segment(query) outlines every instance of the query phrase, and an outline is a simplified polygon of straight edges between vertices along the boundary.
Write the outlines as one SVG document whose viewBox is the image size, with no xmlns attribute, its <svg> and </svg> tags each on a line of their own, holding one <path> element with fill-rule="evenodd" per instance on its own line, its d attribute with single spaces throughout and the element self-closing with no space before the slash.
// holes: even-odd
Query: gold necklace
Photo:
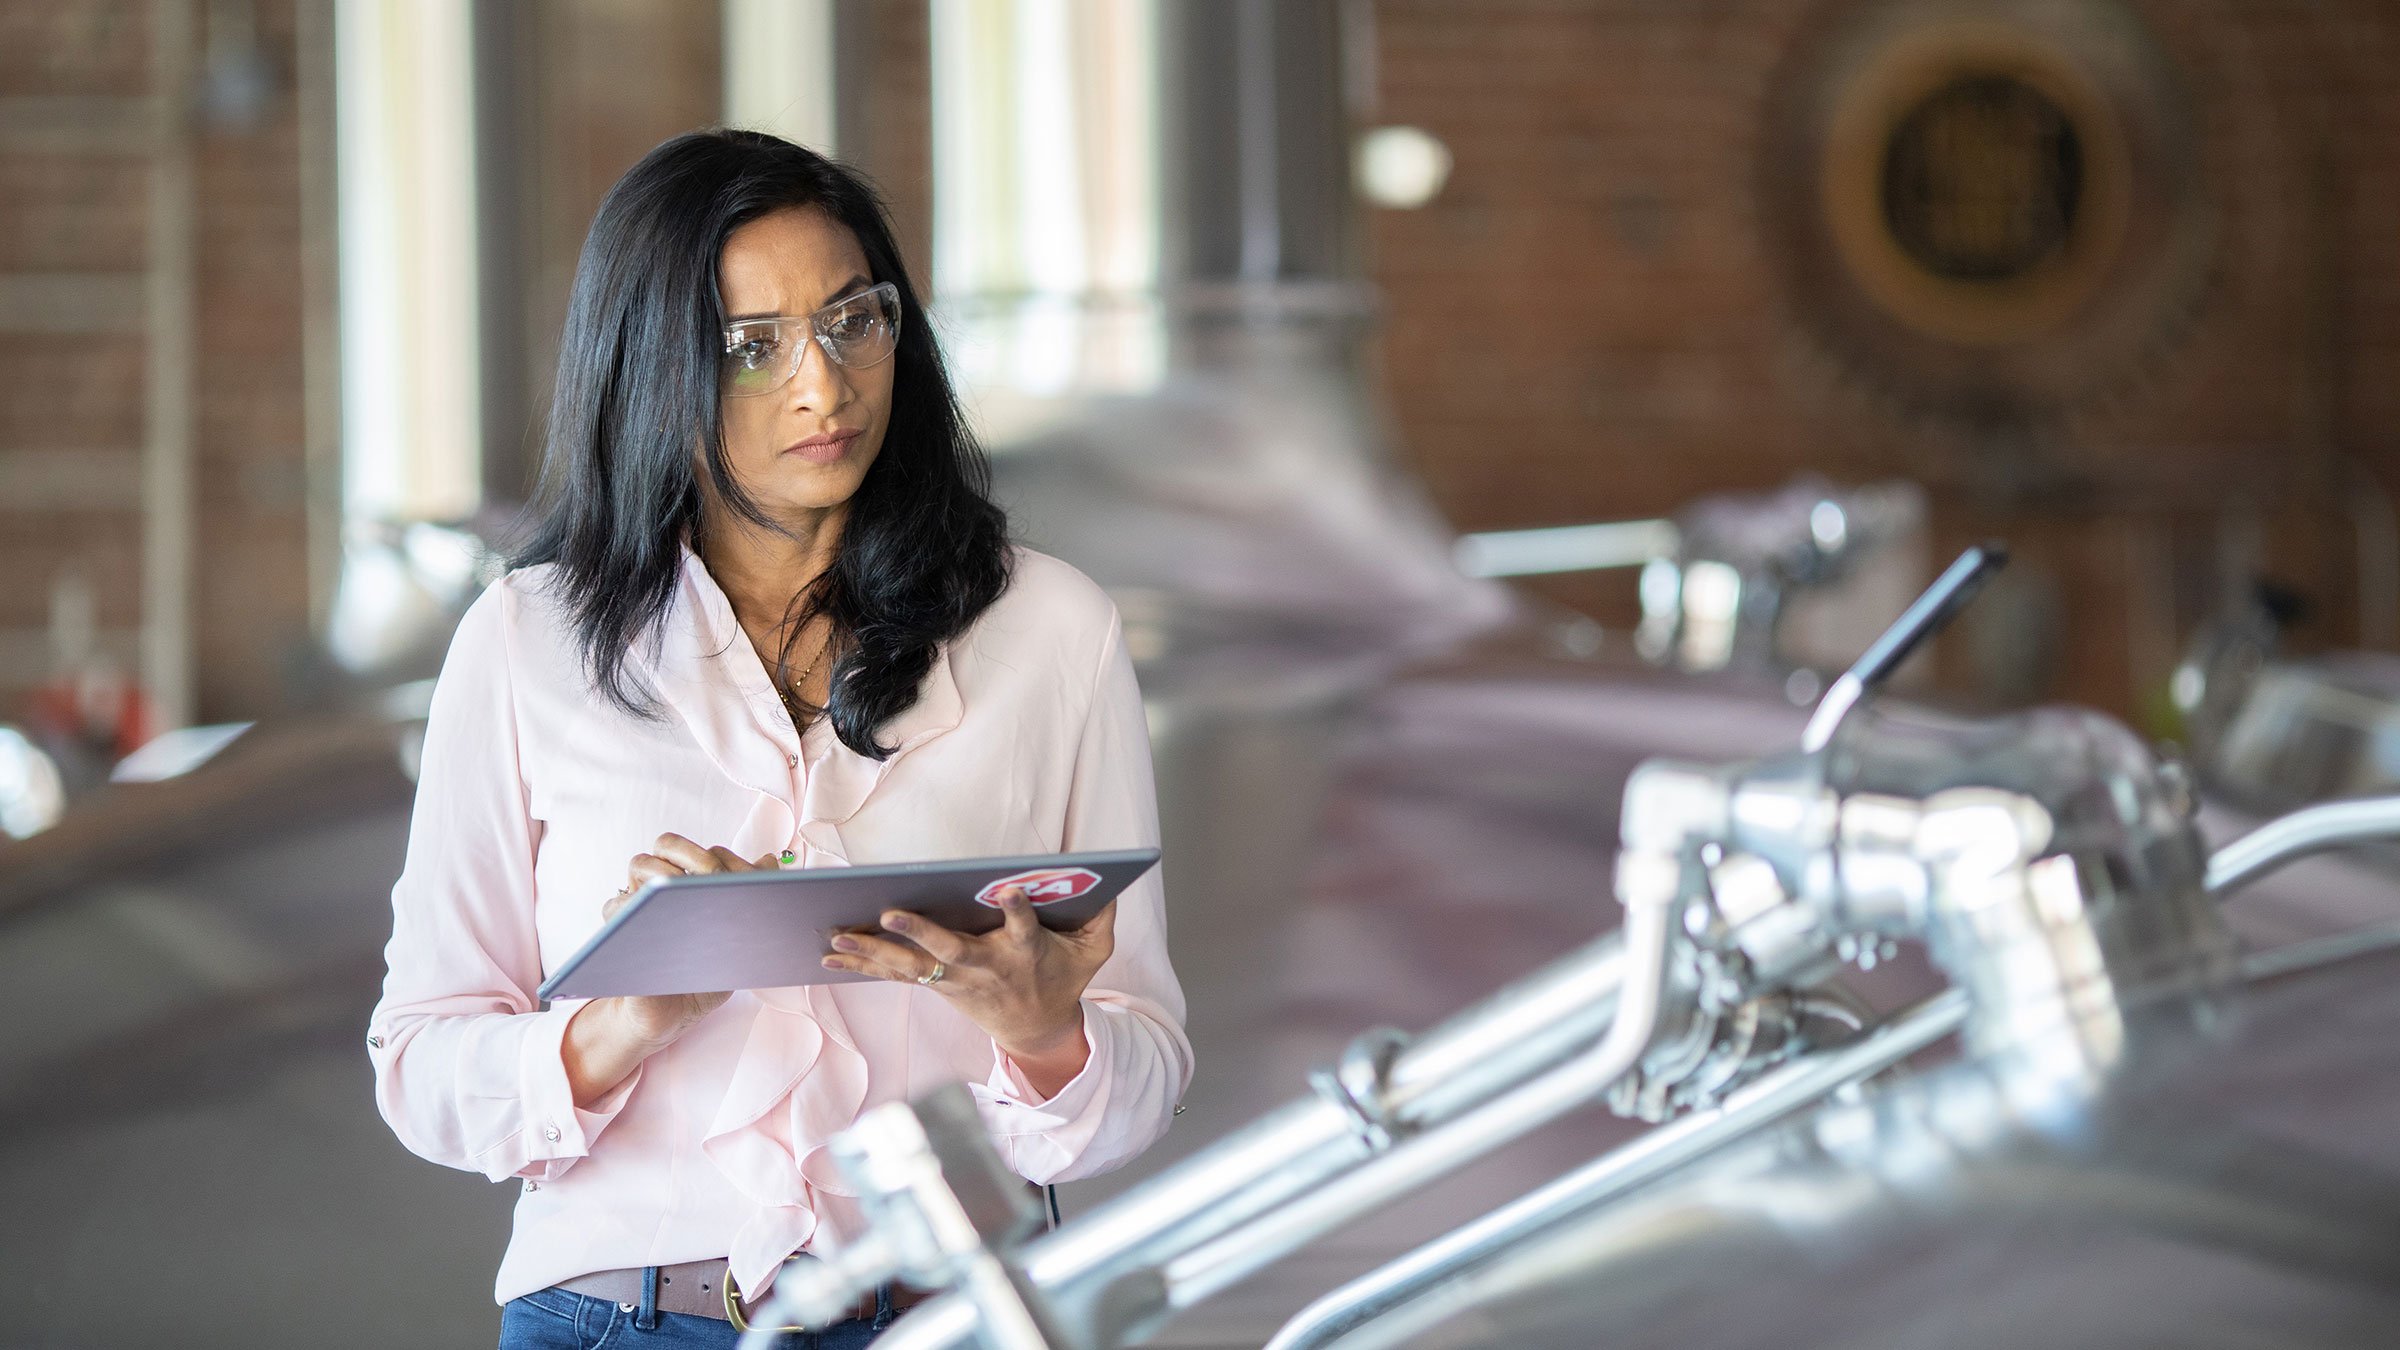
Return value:
<svg viewBox="0 0 2400 1350">
<path fill-rule="evenodd" d="M 806 715 L 794 691 L 794 687 L 806 683 L 830 647 L 830 630 L 809 663 L 793 681 L 778 685 L 778 691 L 789 713 L 798 724 Z"/>
</svg>

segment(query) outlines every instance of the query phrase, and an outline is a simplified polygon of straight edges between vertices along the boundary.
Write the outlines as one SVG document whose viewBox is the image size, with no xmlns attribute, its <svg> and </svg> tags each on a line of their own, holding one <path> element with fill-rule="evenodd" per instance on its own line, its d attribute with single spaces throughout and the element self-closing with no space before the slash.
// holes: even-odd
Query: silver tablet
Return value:
<svg viewBox="0 0 2400 1350">
<path fill-rule="evenodd" d="M 671 878 L 642 887 L 618 914 L 545 980 L 538 992 L 543 1000 L 773 988 L 807 984 L 866 981 L 873 977 L 827 970 L 820 964 L 836 931 L 876 928 L 882 912 L 908 910 L 954 930 L 981 934 L 1002 926 L 996 894 L 1011 885 L 1024 887 L 1046 928 L 1077 929 L 1159 861 L 1157 848 L 1110 852 L 715 874 Z"/>
</svg>

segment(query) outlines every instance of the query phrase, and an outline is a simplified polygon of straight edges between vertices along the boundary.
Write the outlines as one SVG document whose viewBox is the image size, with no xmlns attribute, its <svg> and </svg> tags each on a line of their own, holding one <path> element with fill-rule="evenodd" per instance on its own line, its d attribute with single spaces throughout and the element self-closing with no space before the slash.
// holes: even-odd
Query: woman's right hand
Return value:
<svg viewBox="0 0 2400 1350">
<path fill-rule="evenodd" d="M 592 1000 L 571 1020 L 563 1049 L 568 1077 L 577 1105 L 589 1105 L 618 1086 L 642 1061 L 680 1039 L 691 1027 L 729 1000 L 730 991 L 646 996 L 617 996 Z M 627 886 L 603 905 L 603 920 L 613 919 L 643 885 L 662 878 L 776 868 L 778 860 L 772 855 L 748 862 L 724 847 L 705 848 L 678 834 L 662 834 L 652 852 L 637 854 L 629 864 Z"/>
</svg>

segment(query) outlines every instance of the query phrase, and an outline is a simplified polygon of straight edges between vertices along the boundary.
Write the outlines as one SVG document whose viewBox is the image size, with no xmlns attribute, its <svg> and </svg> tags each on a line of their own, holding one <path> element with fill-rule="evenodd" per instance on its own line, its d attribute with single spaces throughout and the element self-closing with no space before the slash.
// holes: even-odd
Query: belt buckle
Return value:
<svg viewBox="0 0 2400 1350">
<path fill-rule="evenodd" d="M 742 1311 L 743 1298 L 729 1264 L 720 1284 L 728 1320 L 737 1332 L 748 1332 L 752 1327 Z M 774 1329 L 777 1333 L 797 1331 L 822 1330 L 801 1324 L 789 1324 Z M 811 1258 L 806 1253 L 796 1253 L 785 1258 L 783 1264 L 789 1266 Z"/>
</svg>

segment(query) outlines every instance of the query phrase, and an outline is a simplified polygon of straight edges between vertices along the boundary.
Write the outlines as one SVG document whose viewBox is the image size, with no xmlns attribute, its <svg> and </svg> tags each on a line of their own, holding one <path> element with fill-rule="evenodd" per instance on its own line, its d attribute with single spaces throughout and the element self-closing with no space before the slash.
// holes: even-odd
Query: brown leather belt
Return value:
<svg viewBox="0 0 2400 1350">
<path fill-rule="evenodd" d="M 744 1327 L 758 1305 L 730 1290 L 725 1259 L 715 1259 L 660 1266 L 656 1306 L 659 1311 L 731 1320 Z M 635 1268 L 595 1272 L 559 1282 L 555 1288 L 613 1302 L 628 1311 L 639 1307 L 643 1299 L 645 1271 Z M 876 1293 L 870 1290 L 845 1314 L 845 1318 L 870 1319 L 878 1312 Z M 890 1288 L 891 1306 L 896 1310 L 912 1307 L 926 1296 L 897 1285 Z M 738 1301 L 740 1317 L 733 1316 L 733 1304 Z M 804 1256 L 795 1256 L 793 1262 L 815 1259 Z"/>
</svg>

